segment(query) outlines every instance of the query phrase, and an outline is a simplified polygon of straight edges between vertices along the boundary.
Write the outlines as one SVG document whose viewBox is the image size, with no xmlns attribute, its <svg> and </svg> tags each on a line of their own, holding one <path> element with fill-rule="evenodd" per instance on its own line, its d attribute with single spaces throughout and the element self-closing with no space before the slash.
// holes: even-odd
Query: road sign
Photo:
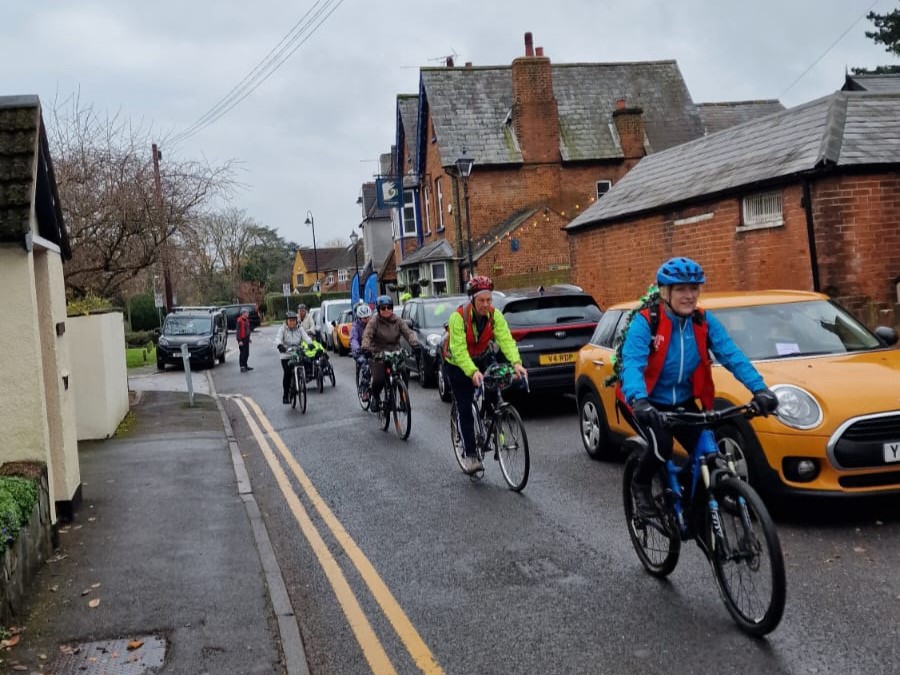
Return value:
<svg viewBox="0 0 900 675">
<path fill-rule="evenodd" d="M 162 293 L 156 292 L 154 295 L 154 302 L 156 308 L 160 308 L 164 307 L 164 298 Z"/>
<path fill-rule="evenodd" d="M 291 292 L 290 283 L 283 283 L 283 294 L 286 298 L 287 297 L 289 296 Z"/>
</svg>

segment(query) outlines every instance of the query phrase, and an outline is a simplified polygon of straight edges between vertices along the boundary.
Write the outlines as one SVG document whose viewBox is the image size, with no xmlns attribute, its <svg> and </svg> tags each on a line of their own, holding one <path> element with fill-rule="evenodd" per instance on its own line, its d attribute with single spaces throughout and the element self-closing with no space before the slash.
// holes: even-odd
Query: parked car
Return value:
<svg viewBox="0 0 900 675">
<path fill-rule="evenodd" d="M 351 302 L 349 298 L 340 300 L 326 300 L 322 302 L 316 325 L 320 340 L 326 348 L 332 351 L 336 351 L 332 333 L 333 328 L 342 311 L 350 308 Z"/>
<path fill-rule="evenodd" d="M 759 292 L 703 293 L 700 306 L 712 311 L 751 360 L 780 400 L 776 415 L 719 427 L 718 443 L 736 457 L 739 472 L 762 492 L 783 495 L 840 495 L 900 492 L 900 350 L 896 349 L 897 332 L 882 326 L 873 333 L 825 295 L 796 291 L 763 291 Z M 576 366 L 576 395 L 582 441 L 589 455 L 596 459 L 616 458 L 620 441 L 634 433 L 617 411 L 614 389 L 603 384 L 611 373 L 615 339 L 624 328 L 626 316 L 635 303 L 624 303 L 607 308 L 588 345 L 580 350 Z M 717 407 L 749 402 L 750 394 L 725 368 L 713 365 Z"/>
<path fill-rule="evenodd" d="M 314 328 L 312 330 L 312 334 L 309 336 L 320 342 L 324 345 L 325 343 L 318 331 L 319 323 L 318 317 L 321 313 L 321 308 L 314 308 L 309 310 L 309 314 L 312 320 Z"/>
<path fill-rule="evenodd" d="M 179 308 L 171 313 L 165 318 L 156 348 L 158 370 L 164 370 L 167 363 L 182 363 L 181 345 L 186 343 L 191 361 L 211 367 L 215 365 L 217 359 L 220 364 L 225 362 L 227 346 L 227 325 L 225 313 L 219 308 Z"/>
<path fill-rule="evenodd" d="M 222 306 L 220 309 L 224 310 L 226 317 L 228 330 L 236 331 L 236 322 L 239 315 L 243 308 L 247 308 L 249 312 L 249 317 L 251 331 L 255 330 L 261 323 L 261 318 L 258 309 L 257 303 L 242 303 Z"/>
<path fill-rule="evenodd" d="M 438 381 L 439 353 L 441 349 L 442 337 L 448 319 L 451 313 L 469 300 L 466 294 L 424 298 L 414 298 L 407 301 L 399 314 L 415 334 L 422 349 L 417 356 L 411 355 L 407 364 L 411 372 L 417 373 L 420 384 L 424 387 L 434 387 Z M 401 336 L 401 347 L 411 350 L 407 340 Z"/>
<path fill-rule="evenodd" d="M 574 370 L 578 352 L 590 339 L 602 314 L 601 309 L 592 296 L 576 286 L 566 284 L 539 288 L 535 290 L 505 291 L 501 294 L 495 294 L 494 305 L 502 311 L 517 345 L 523 364 L 528 371 L 529 386 L 532 392 L 570 393 L 574 391 Z"/>
<path fill-rule="evenodd" d="M 350 352 L 350 335 L 354 318 L 353 309 L 344 309 L 341 313 L 332 330 L 332 342 L 335 346 L 338 354 L 343 356 Z"/>
</svg>

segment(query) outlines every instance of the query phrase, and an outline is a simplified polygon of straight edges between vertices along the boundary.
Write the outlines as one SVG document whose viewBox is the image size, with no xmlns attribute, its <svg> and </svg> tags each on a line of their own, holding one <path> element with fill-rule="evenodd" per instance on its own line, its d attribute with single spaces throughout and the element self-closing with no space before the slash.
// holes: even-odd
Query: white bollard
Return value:
<svg viewBox="0 0 900 675">
<path fill-rule="evenodd" d="M 189 397 L 189 404 L 192 408 L 194 398 L 192 382 L 192 376 L 190 366 L 190 357 L 188 348 L 186 344 L 181 344 L 180 351 L 184 366 L 184 369 Z"/>
</svg>

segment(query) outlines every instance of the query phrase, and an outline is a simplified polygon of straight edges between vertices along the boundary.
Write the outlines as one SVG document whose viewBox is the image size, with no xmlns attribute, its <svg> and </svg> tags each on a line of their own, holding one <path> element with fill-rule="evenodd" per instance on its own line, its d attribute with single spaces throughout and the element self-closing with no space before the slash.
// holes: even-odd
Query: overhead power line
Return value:
<svg viewBox="0 0 900 675">
<path fill-rule="evenodd" d="M 177 144 L 198 133 L 215 122 L 229 112 L 260 86 L 272 75 L 305 43 L 338 8 L 345 0 L 319 0 L 307 11 L 269 52 L 243 79 L 196 121 L 184 130 L 175 135 L 170 141 L 173 145 Z"/>
</svg>

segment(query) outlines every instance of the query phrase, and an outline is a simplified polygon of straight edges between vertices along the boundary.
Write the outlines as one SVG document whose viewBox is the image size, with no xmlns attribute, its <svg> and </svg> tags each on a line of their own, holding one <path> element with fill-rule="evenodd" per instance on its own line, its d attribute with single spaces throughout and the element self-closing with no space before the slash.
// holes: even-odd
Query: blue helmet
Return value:
<svg viewBox="0 0 900 675">
<path fill-rule="evenodd" d="M 657 272 L 657 285 L 664 286 L 679 284 L 705 284 L 705 275 L 700 265 L 696 262 L 688 258 L 682 257 L 676 257 L 668 260 L 660 266 Z"/>
<path fill-rule="evenodd" d="M 393 301 L 391 297 L 387 295 L 381 295 L 376 298 L 376 308 L 380 310 L 380 309 L 384 307 L 393 308 Z"/>
</svg>

